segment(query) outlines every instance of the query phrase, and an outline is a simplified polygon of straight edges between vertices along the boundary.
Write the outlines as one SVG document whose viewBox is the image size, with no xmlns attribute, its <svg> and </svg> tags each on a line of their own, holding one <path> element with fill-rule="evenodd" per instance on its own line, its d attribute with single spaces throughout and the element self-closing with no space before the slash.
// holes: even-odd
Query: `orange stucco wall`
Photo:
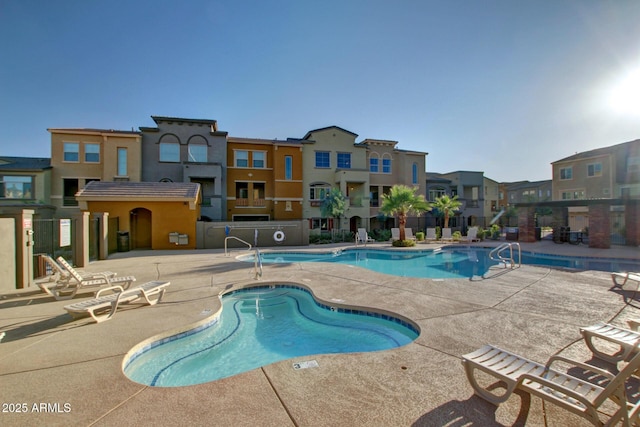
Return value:
<svg viewBox="0 0 640 427">
<path fill-rule="evenodd" d="M 132 225 L 130 221 L 130 212 L 142 208 L 151 212 L 151 249 L 157 250 L 162 249 L 196 249 L 196 222 L 199 216 L 199 208 L 190 209 L 188 202 L 178 201 L 171 202 L 111 201 L 94 201 L 87 202 L 88 212 L 108 212 L 110 218 L 119 217 L 119 230 L 109 230 L 109 233 L 120 231 L 132 232 Z M 173 232 L 188 235 L 188 245 L 177 245 L 169 242 L 169 235 Z M 131 240 L 135 241 L 136 236 L 131 236 Z"/>
</svg>

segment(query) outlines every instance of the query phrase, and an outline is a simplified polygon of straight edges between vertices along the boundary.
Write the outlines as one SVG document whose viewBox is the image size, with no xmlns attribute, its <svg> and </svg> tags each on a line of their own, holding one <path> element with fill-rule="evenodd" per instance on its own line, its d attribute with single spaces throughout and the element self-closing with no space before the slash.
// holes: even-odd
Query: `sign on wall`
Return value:
<svg viewBox="0 0 640 427">
<path fill-rule="evenodd" d="M 71 219 L 60 219 L 59 225 L 60 231 L 60 247 L 71 246 Z"/>
</svg>

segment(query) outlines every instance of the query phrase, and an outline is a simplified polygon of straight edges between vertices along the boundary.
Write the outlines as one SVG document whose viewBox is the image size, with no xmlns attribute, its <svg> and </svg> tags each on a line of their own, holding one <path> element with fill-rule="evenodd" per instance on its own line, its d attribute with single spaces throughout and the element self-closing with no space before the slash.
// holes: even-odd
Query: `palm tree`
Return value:
<svg viewBox="0 0 640 427">
<path fill-rule="evenodd" d="M 450 216 L 454 215 L 456 211 L 458 211 L 462 204 L 463 203 L 458 200 L 458 196 L 449 197 L 448 195 L 442 195 L 436 199 L 432 206 L 435 209 L 444 216 L 444 228 L 448 228 Z"/>
<path fill-rule="evenodd" d="M 346 198 L 341 191 L 337 188 L 332 188 L 326 195 L 322 203 L 321 208 L 321 215 L 326 218 L 335 218 L 339 219 L 344 213 L 346 204 Z"/>
<path fill-rule="evenodd" d="M 397 214 L 399 222 L 400 240 L 405 240 L 405 227 L 408 214 L 412 213 L 419 214 L 423 212 L 431 210 L 431 204 L 425 200 L 424 196 L 415 194 L 418 189 L 402 185 L 396 185 L 391 188 L 389 193 L 383 195 L 380 210 L 384 214 L 392 216 Z"/>
</svg>

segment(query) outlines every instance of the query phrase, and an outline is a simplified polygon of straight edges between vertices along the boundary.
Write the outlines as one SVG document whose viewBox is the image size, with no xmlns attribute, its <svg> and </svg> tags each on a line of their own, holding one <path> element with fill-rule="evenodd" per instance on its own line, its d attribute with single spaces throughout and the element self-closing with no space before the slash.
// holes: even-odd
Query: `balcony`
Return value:
<svg viewBox="0 0 640 427">
<path fill-rule="evenodd" d="M 236 198 L 235 201 L 235 206 L 238 207 L 265 207 L 266 205 L 266 200 L 264 199 L 253 199 L 253 200 L 246 198 Z"/>
</svg>

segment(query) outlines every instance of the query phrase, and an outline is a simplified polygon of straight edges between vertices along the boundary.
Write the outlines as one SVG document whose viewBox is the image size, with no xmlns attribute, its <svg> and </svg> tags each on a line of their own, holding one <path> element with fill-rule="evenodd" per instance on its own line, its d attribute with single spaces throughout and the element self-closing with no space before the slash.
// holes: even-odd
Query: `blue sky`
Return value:
<svg viewBox="0 0 640 427">
<path fill-rule="evenodd" d="M 47 128 L 86 127 L 128 130 L 154 125 L 151 115 L 217 119 L 219 128 L 236 137 L 274 138 L 303 137 L 309 130 L 336 125 L 358 134 L 358 140 L 373 138 L 399 141 L 398 148 L 428 152 L 427 172 L 480 171 L 496 181 L 538 180 L 551 179 L 551 162 L 579 152 L 640 138 L 640 99 L 611 102 L 611 92 L 625 80 L 640 82 L 640 0 L 454 0 L 244 1 L 0 0 L 0 155 L 50 157 L 50 140 Z"/>
</svg>

